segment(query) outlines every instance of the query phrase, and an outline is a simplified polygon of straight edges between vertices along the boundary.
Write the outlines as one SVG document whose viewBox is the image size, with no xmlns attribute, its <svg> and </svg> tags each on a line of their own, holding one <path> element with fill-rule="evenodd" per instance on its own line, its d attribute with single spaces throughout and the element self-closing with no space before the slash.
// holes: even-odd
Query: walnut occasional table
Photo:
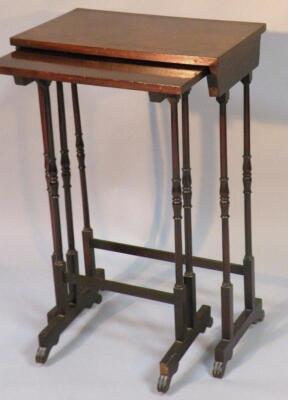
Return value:
<svg viewBox="0 0 288 400">
<path fill-rule="evenodd" d="M 265 318 L 261 299 L 255 298 L 254 259 L 252 253 L 251 214 L 251 174 L 249 89 L 253 70 L 258 66 L 261 34 L 265 31 L 265 24 L 153 16 L 81 9 L 76 9 L 60 17 L 11 38 L 11 44 L 16 46 L 16 50 L 0 59 L 0 73 L 14 76 L 17 85 L 26 85 L 36 81 L 38 89 L 43 138 L 45 170 L 48 189 L 53 241 L 52 263 L 57 306 L 48 313 L 48 325 L 39 335 L 39 347 L 36 357 L 36 362 L 45 363 L 52 348 L 58 341 L 61 334 L 83 309 L 101 301 L 101 291 L 108 290 L 128 295 L 164 302 L 174 306 L 175 324 L 175 341 L 160 363 L 159 391 L 166 392 L 182 357 L 198 335 L 212 325 L 210 307 L 206 305 L 196 308 L 196 291 L 194 267 L 223 271 L 223 283 L 221 289 L 222 311 L 222 339 L 216 348 L 213 375 L 221 378 L 224 374 L 227 362 L 232 358 L 233 349 L 250 325 Z M 171 110 L 172 190 L 175 236 L 175 251 L 171 252 L 106 241 L 94 238 L 90 217 L 85 169 L 85 156 L 78 95 L 78 84 L 85 84 L 144 91 L 149 93 L 150 101 L 160 102 L 168 98 Z M 210 95 L 215 97 L 220 106 L 220 199 L 222 226 L 222 241 L 223 259 L 219 261 L 197 257 L 192 254 L 191 201 L 192 196 L 189 145 L 189 112 L 188 97 L 191 87 L 206 76 Z M 229 88 L 241 81 L 244 86 L 244 156 L 243 168 L 245 233 L 245 252 L 243 264 L 230 263 L 229 244 L 229 195 L 227 162 L 226 107 L 229 97 Z M 175 285 L 172 293 L 126 284 L 105 279 L 105 270 L 95 267 L 94 248 L 172 262 L 175 266 Z M 75 247 L 72 206 L 70 164 L 68 152 L 63 87 L 63 82 L 71 84 L 76 136 L 76 146 L 79 168 L 82 197 L 84 226 L 82 232 L 85 269 L 85 275 L 79 274 L 78 255 Z M 56 82 L 58 104 L 62 175 L 64 188 L 68 249 L 64 257 L 61 233 L 62 226 L 60 218 L 57 165 L 54 144 L 49 87 L 52 81 Z M 233 289 L 230 277 L 231 273 L 243 275 L 245 307 L 235 323 L 233 315 Z M 182 107 L 182 180 L 180 173 L 180 159 L 178 137 L 178 104 L 181 99 Z M 182 198 L 184 211 L 184 225 L 182 241 Z"/>
</svg>

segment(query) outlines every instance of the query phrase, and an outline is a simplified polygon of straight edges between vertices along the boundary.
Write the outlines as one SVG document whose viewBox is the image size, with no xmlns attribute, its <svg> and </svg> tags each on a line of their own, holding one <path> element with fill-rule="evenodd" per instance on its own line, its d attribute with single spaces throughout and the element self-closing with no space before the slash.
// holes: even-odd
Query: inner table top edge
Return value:
<svg viewBox="0 0 288 400">
<path fill-rule="evenodd" d="M 43 42 L 35 40 L 26 40 L 12 36 L 10 39 L 10 44 L 19 48 L 26 48 L 56 51 L 60 53 L 67 53 L 84 55 L 99 56 L 116 58 L 121 58 L 129 60 L 146 61 L 156 62 L 171 63 L 193 66 L 209 67 L 213 65 L 217 62 L 218 58 L 212 57 L 203 57 L 190 55 L 170 54 L 158 52 L 159 53 L 154 53 L 134 50 L 118 49 L 97 47 L 93 46 L 94 47 L 79 45 L 75 45 Z"/>
<path fill-rule="evenodd" d="M 19 54 L 26 56 L 25 52 L 21 49 L 8 54 L 0 59 L 0 74 L 9 75 L 36 80 L 43 80 L 60 81 L 65 82 L 119 88 L 136 90 L 159 93 L 170 95 L 180 95 L 189 89 L 200 80 L 207 75 L 207 69 L 192 69 L 191 72 L 198 72 L 195 76 L 190 79 L 183 79 L 183 84 L 163 83 L 147 82 L 139 80 L 138 81 L 119 79 L 92 77 L 87 74 L 81 76 L 80 74 L 71 74 L 63 72 L 54 72 L 52 67 L 49 72 L 39 69 L 33 70 L 33 66 L 22 68 L 17 66 L 17 58 L 14 59 L 15 63 L 13 63 L 13 56 Z M 27 57 L 36 55 L 36 60 L 24 58 L 24 61 L 30 62 L 36 61 L 45 62 L 45 58 L 37 60 L 37 55 L 43 57 L 43 54 L 38 54 L 38 52 L 30 53 L 27 51 Z M 63 60 L 64 56 L 57 52 L 56 60 L 58 58 Z M 111 59 L 111 63 L 117 64 L 117 59 Z M 127 61 L 128 62 L 123 65 L 135 66 Z M 152 66 L 154 67 L 153 63 L 149 63 L 148 67 Z M 135 65 L 141 68 L 142 63 Z M 49 51 L 45 55 L 49 57 Z M 86 62 L 85 61 L 80 58 L 80 61 Z M 10 63 L 9 57 L 12 59 Z M 173 65 L 171 68 L 174 70 Z M 181 67 L 179 70 L 182 71 Z"/>
</svg>

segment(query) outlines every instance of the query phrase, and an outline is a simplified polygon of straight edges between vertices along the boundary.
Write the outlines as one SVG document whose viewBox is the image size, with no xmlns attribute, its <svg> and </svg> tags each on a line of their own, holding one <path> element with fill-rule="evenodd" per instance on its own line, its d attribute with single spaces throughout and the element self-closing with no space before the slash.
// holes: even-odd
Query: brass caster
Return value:
<svg viewBox="0 0 288 400">
<path fill-rule="evenodd" d="M 165 393 L 169 390 L 170 384 L 172 377 L 170 376 L 164 375 L 160 375 L 159 379 L 158 380 L 157 390 L 160 392 Z"/>
<path fill-rule="evenodd" d="M 213 373 L 213 377 L 218 378 L 223 378 L 223 375 L 224 377 L 226 367 L 226 363 L 217 361 L 214 362 L 213 370 L 212 375 Z"/>
<path fill-rule="evenodd" d="M 45 364 L 48 358 L 50 351 L 51 350 L 45 347 L 39 347 L 36 354 L 36 363 L 43 364 Z"/>
</svg>

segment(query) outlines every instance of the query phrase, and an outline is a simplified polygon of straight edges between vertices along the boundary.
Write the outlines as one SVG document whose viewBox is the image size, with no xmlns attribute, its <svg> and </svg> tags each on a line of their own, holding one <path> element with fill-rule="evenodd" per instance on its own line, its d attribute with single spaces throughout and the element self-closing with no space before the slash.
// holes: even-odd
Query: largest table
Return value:
<svg viewBox="0 0 288 400">
<path fill-rule="evenodd" d="M 251 224 L 251 181 L 252 176 L 250 142 L 250 117 L 249 90 L 253 70 L 258 66 L 261 34 L 265 31 L 265 24 L 257 23 L 192 19 L 79 9 L 75 10 L 11 38 L 11 44 L 17 47 L 15 51 L 0 59 L 0 73 L 14 76 L 16 84 L 26 85 L 36 81 L 38 88 L 44 150 L 45 172 L 48 189 L 54 252 L 52 256 L 56 301 L 56 306 L 48 314 L 48 325 L 39 335 L 40 346 L 37 352 L 36 362 L 45 363 L 52 347 L 58 342 L 60 335 L 83 309 L 101 301 L 100 291 L 107 290 L 168 303 L 174 305 L 175 325 L 175 341 L 160 363 L 159 391 L 166 392 L 182 357 L 196 337 L 212 325 L 210 306 L 204 305 L 197 310 L 194 266 L 223 272 L 223 282 L 221 287 L 222 313 L 222 338 L 215 351 L 214 377 L 223 377 L 227 362 L 232 358 L 233 349 L 250 325 L 265 318 L 261 299 L 255 298 L 255 279 Z M 84 84 L 147 91 L 151 101 L 159 102 L 168 99 L 171 111 L 172 189 L 172 204 L 174 216 L 175 252 L 170 252 L 103 240 L 94 238 L 90 220 L 85 164 L 85 157 L 77 84 Z M 191 87 L 206 76 L 210 96 L 215 97 L 220 106 L 220 198 L 222 229 L 222 261 L 197 257 L 192 254 L 191 201 L 192 196 L 189 139 L 189 109 L 188 98 Z M 234 264 L 230 262 L 229 239 L 229 189 L 228 182 L 226 106 L 228 101 L 230 88 L 240 81 L 244 84 L 244 101 L 243 181 L 244 189 L 245 254 L 243 264 Z M 95 248 L 171 262 L 175 264 L 175 285 L 172 293 L 127 284 L 106 279 L 104 270 L 96 267 L 94 252 Z M 70 163 L 68 151 L 63 82 L 71 83 L 76 136 L 76 146 L 79 168 L 82 197 L 84 227 L 82 232 L 85 270 L 85 275 L 80 274 L 74 235 L 72 204 Z M 65 257 L 63 250 L 59 201 L 58 176 L 53 133 L 49 87 L 52 81 L 56 80 L 61 152 L 61 166 L 64 190 L 68 249 Z M 245 309 L 234 322 L 233 309 L 233 288 L 230 276 L 232 272 L 244 276 Z M 181 180 L 178 118 L 178 104 L 181 99 L 182 107 L 182 176 Z M 184 230 L 182 226 L 182 201 L 184 210 Z"/>
</svg>

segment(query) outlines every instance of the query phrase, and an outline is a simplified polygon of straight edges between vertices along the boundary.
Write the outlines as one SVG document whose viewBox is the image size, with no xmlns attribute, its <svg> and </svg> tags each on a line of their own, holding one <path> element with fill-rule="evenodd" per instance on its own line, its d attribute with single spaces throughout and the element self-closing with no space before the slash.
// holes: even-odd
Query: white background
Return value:
<svg viewBox="0 0 288 400">
<path fill-rule="evenodd" d="M 2 400 L 27 399 L 68 399 L 157 398 L 158 364 L 173 340 L 173 314 L 171 306 L 105 292 L 103 303 L 84 313 L 64 334 L 44 367 L 34 364 L 38 333 L 46 324 L 46 312 L 55 305 L 50 261 L 51 245 L 47 195 L 43 169 L 41 134 L 36 86 L 18 87 L 10 77 L 0 77 L 1 182 L 0 213 L 1 228 L 0 315 L 0 396 Z M 288 4 L 286 0 L 259 0 L 147 1 L 32 1 L 0 1 L 0 54 L 10 52 L 9 37 L 69 10 L 78 7 L 189 17 L 267 22 L 268 31 L 262 39 L 260 67 L 255 71 L 252 90 L 253 208 L 253 241 L 257 273 L 257 294 L 265 300 L 266 320 L 250 329 L 237 348 L 223 381 L 212 378 L 213 350 L 220 337 L 220 294 L 221 274 L 197 269 L 198 304 L 211 304 L 215 325 L 198 339 L 185 356 L 173 381 L 168 397 L 178 399 L 191 398 L 252 399 L 287 399 L 288 317 L 288 245 L 288 102 L 287 98 L 288 76 Z M 173 250 L 170 180 L 170 138 L 168 104 L 149 104 L 146 93 L 81 86 L 79 90 L 86 144 L 91 217 L 95 237 Z M 195 255 L 221 258 L 219 195 L 218 109 L 215 99 L 208 97 L 207 84 L 202 80 L 190 95 L 191 147 L 193 174 L 193 242 Z M 231 252 L 233 261 L 241 262 L 243 255 L 242 140 L 242 86 L 232 88 L 229 106 L 229 166 L 231 197 Z M 170 290 L 173 286 L 173 265 L 96 251 L 97 264 L 106 268 L 106 275 L 115 279 Z M 67 114 L 71 160 L 75 172 L 73 176 L 73 195 L 78 247 L 80 253 L 82 218 L 74 144 L 70 91 L 66 91 Z M 232 277 L 235 288 L 235 316 L 243 309 L 242 278 Z M 55 136 L 58 133 L 54 86 L 52 90 Z"/>
</svg>

